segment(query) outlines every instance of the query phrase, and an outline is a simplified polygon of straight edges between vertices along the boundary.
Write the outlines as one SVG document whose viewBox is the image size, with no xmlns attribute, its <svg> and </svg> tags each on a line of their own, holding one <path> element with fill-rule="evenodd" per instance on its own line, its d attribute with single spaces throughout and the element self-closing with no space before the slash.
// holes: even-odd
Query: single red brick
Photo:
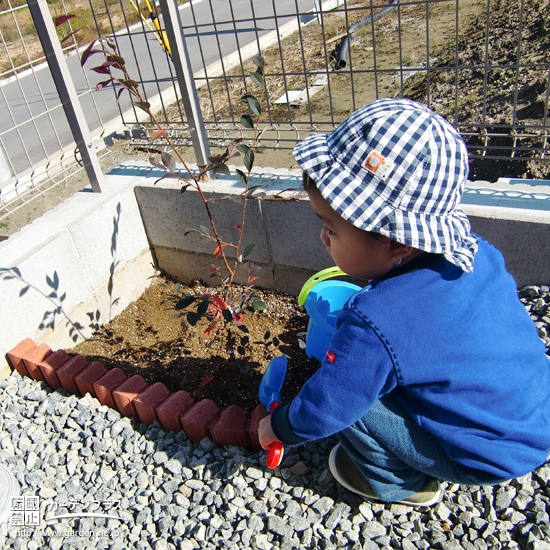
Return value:
<svg viewBox="0 0 550 550">
<path fill-rule="evenodd" d="M 9 351 L 6 354 L 6 358 L 12 369 L 17 370 L 21 376 L 30 376 L 22 360 L 22 358 L 36 348 L 35 342 L 30 338 L 26 338 Z"/>
<path fill-rule="evenodd" d="M 157 417 L 163 428 L 167 431 L 171 431 L 178 432 L 182 430 L 181 420 L 181 416 L 185 414 L 195 403 L 189 393 L 183 390 L 181 390 L 173 394 L 156 409 Z"/>
<path fill-rule="evenodd" d="M 74 394 L 78 394 L 79 392 L 78 388 L 75 383 L 74 378 L 88 367 L 89 363 L 80 355 L 76 355 L 70 359 L 70 361 L 65 364 L 59 369 L 57 371 L 57 376 L 61 385 L 70 393 Z"/>
<path fill-rule="evenodd" d="M 66 364 L 72 358 L 62 349 L 54 352 L 41 362 L 38 366 L 43 378 L 46 382 L 54 391 L 61 387 L 56 371 Z"/>
<path fill-rule="evenodd" d="M 248 435 L 251 443 L 252 450 L 258 452 L 262 450 L 259 440 L 258 431 L 260 422 L 264 417 L 268 416 L 268 412 L 263 404 L 259 404 L 251 413 L 249 422 L 247 428 Z"/>
<path fill-rule="evenodd" d="M 192 443 L 199 443 L 203 438 L 211 436 L 210 427 L 219 419 L 220 411 L 213 401 L 205 399 L 197 403 L 181 417 L 181 424 L 183 429 Z"/>
<path fill-rule="evenodd" d="M 89 392 L 92 396 L 96 397 L 93 384 L 106 374 L 107 370 L 101 362 L 97 361 L 98 362 L 91 363 L 88 368 L 83 371 L 76 376 L 75 375 L 74 381 L 80 394 L 84 395 Z"/>
<path fill-rule="evenodd" d="M 95 382 L 93 384 L 94 393 L 98 400 L 104 405 L 116 410 L 117 408 L 112 394 L 127 378 L 123 371 L 118 367 L 107 371 L 107 373 Z"/>
<path fill-rule="evenodd" d="M 147 389 L 148 385 L 140 375 L 134 375 L 126 380 L 117 388 L 112 392 L 113 398 L 119 412 L 125 416 L 129 417 L 136 418 L 136 412 L 133 403 L 134 399 L 138 397 L 141 393 Z"/>
<path fill-rule="evenodd" d="M 30 377 L 36 380 L 43 381 L 44 379 L 38 365 L 41 362 L 52 353 L 51 348 L 46 344 L 41 344 L 23 357 L 22 360 Z"/>
<path fill-rule="evenodd" d="M 157 407 L 161 405 L 172 394 L 163 383 L 158 382 L 150 386 L 137 397 L 133 402 L 137 417 L 140 421 L 146 424 L 151 424 L 158 419 L 156 411 Z"/>
<path fill-rule="evenodd" d="M 212 438 L 218 446 L 223 447 L 227 445 L 239 446 L 251 450 L 251 445 L 248 437 L 247 428 L 249 421 L 248 413 L 240 407 L 236 405 L 231 405 L 221 412 L 220 416 L 216 423 L 212 426 L 211 431 Z"/>
</svg>

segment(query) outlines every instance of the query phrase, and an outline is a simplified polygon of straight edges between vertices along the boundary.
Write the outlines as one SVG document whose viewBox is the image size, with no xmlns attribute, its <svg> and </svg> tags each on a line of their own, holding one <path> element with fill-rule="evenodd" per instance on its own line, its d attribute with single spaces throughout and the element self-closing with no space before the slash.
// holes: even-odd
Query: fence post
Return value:
<svg viewBox="0 0 550 550">
<path fill-rule="evenodd" d="M 72 133 L 79 151 L 92 188 L 94 192 L 101 192 L 101 184 L 103 180 L 103 174 L 95 150 L 93 150 L 88 126 L 62 50 L 46 0 L 28 0 L 29 8 L 56 87 Z"/>
<path fill-rule="evenodd" d="M 198 166 L 202 168 L 206 167 L 209 163 L 210 152 L 207 134 L 203 119 L 196 88 L 179 12 L 176 0 L 159 0 L 164 24 L 170 47 L 171 55 L 174 66 L 185 111 Z"/>
</svg>

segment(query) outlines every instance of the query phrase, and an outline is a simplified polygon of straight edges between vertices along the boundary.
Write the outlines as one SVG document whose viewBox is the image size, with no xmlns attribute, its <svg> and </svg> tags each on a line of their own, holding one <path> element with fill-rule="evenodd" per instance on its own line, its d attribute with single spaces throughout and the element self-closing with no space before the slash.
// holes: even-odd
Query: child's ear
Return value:
<svg viewBox="0 0 550 550">
<path fill-rule="evenodd" d="M 417 249 L 411 246 L 400 243 L 392 240 L 390 243 L 389 251 L 391 260 L 395 263 L 409 259 L 412 259 L 411 256 L 414 256 L 421 252 Z"/>
</svg>

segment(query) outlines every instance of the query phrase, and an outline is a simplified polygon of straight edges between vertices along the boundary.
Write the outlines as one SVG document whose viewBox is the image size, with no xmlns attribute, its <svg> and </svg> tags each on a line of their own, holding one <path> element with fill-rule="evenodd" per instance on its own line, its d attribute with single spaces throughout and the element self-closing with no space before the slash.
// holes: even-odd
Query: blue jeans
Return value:
<svg viewBox="0 0 550 550">
<path fill-rule="evenodd" d="M 393 391 L 379 400 L 361 420 L 338 434 L 341 443 L 361 472 L 365 476 L 380 499 L 388 502 L 404 499 L 421 490 L 431 477 L 467 485 L 493 485 L 506 480 L 484 472 L 463 466 L 451 460 L 436 437 L 415 423 L 398 401 Z"/>
</svg>

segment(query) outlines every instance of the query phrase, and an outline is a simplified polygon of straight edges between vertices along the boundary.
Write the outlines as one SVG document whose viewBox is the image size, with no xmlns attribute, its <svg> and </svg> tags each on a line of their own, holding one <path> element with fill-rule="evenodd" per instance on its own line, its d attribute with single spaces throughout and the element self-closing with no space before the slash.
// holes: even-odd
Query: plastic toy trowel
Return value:
<svg viewBox="0 0 550 550">
<path fill-rule="evenodd" d="M 281 404 L 281 390 L 285 380 L 287 369 L 287 359 L 286 355 L 281 355 L 271 360 L 262 378 L 259 389 L 259 398 L 262 403 L 270 414 Z M 265 465 L 269 468 L 276 468 L 280 463 L 283 456 L 284 448 L 282 442 L 275 442 L 270 445 Z"/>
</svg>

